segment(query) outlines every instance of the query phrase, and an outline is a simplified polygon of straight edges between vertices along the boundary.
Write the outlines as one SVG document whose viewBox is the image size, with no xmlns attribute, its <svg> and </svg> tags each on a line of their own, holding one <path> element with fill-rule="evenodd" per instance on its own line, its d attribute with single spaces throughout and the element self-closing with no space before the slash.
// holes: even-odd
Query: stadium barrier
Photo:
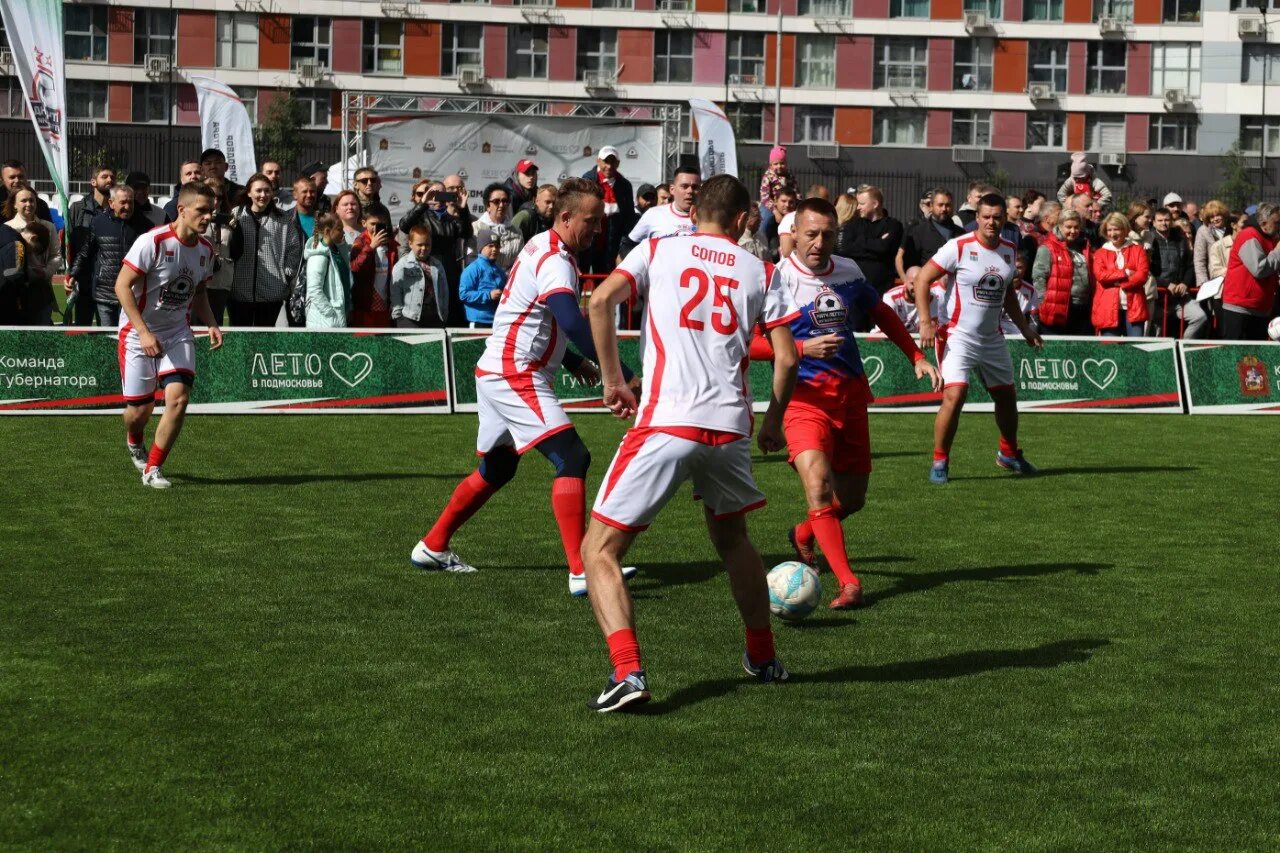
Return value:
<svg viewBox="0 0 1280 853">
<path fill-rule="evenodd" d="M 192 395 L 192 412 L 274 414 L 337 413 L 447 413 L 476 411 L 474 369 L 488 332 L 464 329 L 446 331 L 258 329 L 231 329 L 221 350 L 211 352 L 202 333 L 197 347 L 197 379 Z M 1179 342 L 1163 338 L 1049 337 L 1043 350 L 1035 351 L 1020 340 L 1009 340 L 1021 410 L 1069 412 L 1184 412 L 1254 412 L 1280 413 L 1280 345 L 1268 343 Z M 112 330 L 63 328 L 0 327 L 0 414 L 100 414 L 121 412 L 117 334 Z M 876 335 L 858 339 L 878 411 L 935 411 L 940 397 L 925 390 L 896 346 Z M 561 371 L 556 389 L 571 410 L 602 411 L 599 386 L 588 387 Z M 768 400 L 771 370 L 767 362 L 752 362 L 748 379 L 755 400 Z M 638 332 L 621 333 L 622 358 L 636 369 L 641 366 Z M 967 406 L 974 410 L 991 410 L 991 400 L 975 376 Z M 1179 352 L 1186 382 L 1179 382 Z"/>
</svg>

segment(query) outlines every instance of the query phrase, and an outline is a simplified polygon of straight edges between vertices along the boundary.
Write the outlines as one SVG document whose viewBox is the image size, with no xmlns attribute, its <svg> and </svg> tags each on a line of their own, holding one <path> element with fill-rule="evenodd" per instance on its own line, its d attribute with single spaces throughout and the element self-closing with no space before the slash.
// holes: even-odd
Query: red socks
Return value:
<svg viewBox="0 0 1280 853">
<path fill-rule="evenodd" d="M 935 462 L 948 460 L 949 452 L 940 448 L 934 448 L 933 458 Z"/>
<path fill-rule="evenodd" d="M 484 479 L 477 470 L 473 472 L 456 487 L 447 505 L 432 528 L 423 539 L 424 544 L 433 551 L 442 551 L 447 549 L 452 535 L 471 517 L 478 511 L 497 490 Z"/>
<path fill-rule="evenodd" d="M 134 446 L 141 445 L 144 440 L 144 432 L 140 430 L 136 433 L 127 431 L 127 441 L 129 445 Z"/>
<path fill-rule="evenodd" d="M 801 547 L 812 547 L 814 536 L 813 527 L 807 519 L 794 526 L 794 533 L 797 545 Z"/>
<path fill-rule="evenodd" d="M 610 658 L 614 668 L 614 677 L 616 681 L 620 681 L 633 672 L 641 669 L 640 650 L 634 629 L 627 628 L 618 630 L 607 636 L 606 641 L 609 648 Z M 773 642 L 770 638 L 770 649 Z"/>
<path fill-rule="evenodd" d="M 581 547 L 585 532 L 585 482 L 583 478 L 565 477 L 558 477 L 553 480 L 551 503 L 566 555 L 570 573 L 577 576 L 584 572 L 581 556 Z"/>
<path fill-rule="evenodd" d="M 820 547 L 832 570 L 842 585 L 859 582 L 849 565 L 841 522 L 833 506 L 808 511 L 809 523 Z"/>
<path fill-rule="evenodd" d="M 746 643 L 748 659 L 755 666 L 761 665 L 776 657 L 773 632 L 769 626 L 761 629 L 746 628 Z"/>
<path fill-rule="evenodd" d="M 161 467 L 169 454 L 168 449 L 162 448 L 157 444 L 153 444 L 150 450 L 146 467 L 148 469 Z"/>
<path fill-rule="evenodd" d="M 1015 457 L 1020 453 L 1020 449 L 1017 445 L 1016 441 L 1011 441 L 1002 435 L 999 444 L 999 452 L 1003 455 L 1009 457 Z"/>
</svg>

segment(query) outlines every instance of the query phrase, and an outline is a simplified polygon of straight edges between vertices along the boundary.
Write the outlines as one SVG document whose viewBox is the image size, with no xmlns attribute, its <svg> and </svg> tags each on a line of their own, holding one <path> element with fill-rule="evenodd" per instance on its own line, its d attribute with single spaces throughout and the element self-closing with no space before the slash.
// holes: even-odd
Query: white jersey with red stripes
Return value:
<svg viewBox="0 0 1280 853">
<path fill-rule="evenodd" d="M 919 321 L 918 310 L 915 300 L 907 295 L 906 285 L 899 285 L 887 291 L 882 300 L 898 317 L 909 332 L 915 333 L 919 332 Z M 930 316 L 936 319 L 946 289 L 941 283 L 935 282 L 930 288 Z"/>
<path fill-rule="evenodd" d="M 189 309 L 198 287 L 212 279 L 215 251 L 208 240 L 198 235 L 190 244 L 181 241 L 170 224 L 153 229 L 138 237 L 127 253 L 123 263 L 142 277 L 134 283 L 132 290 L 146 327 L 162 342 L 190 336 Z M 119 330 L 136 334 L 126 313 L 121 312 Z"/>
<path fill-rule="evenodd" d="M 948 274 L 938 318 L 949 333 L 959 332 L 978 338 L 988 338 L 1000 335 L 1000 325 L 1006 291 L 1016 276 L 1015 263 L 1016 245 L 1001 238 L 993 250 L 983 245 L 976 234 L 967 234 L 947 241 L 928 262 Z"/>
<path fill-rule="evenodd" d="M 1025 281 L 1021 281 L 1016 284 L 1015 291 L 1019 305 L 1025 315 L 1029 318 L 1038 312 L 1039 304 L 1039 297 L 1033 285 Z M 1001 330 L 1006 335 L 1020 335 L 1021 333 L 1006 312 L 1002 315 L 1001 324 Z"/>
<path fill-rule="evenodd" d="M 566 346 L 566 340 L 546 303 L 552 294 L 565 293 L 577 299 L 579 295 L 579 274 L 573 254 L 552 229 L 532 237 L 521 251 L 511 269 L 496 311 L 491 336 L 477 365 L 477 372 L 508 376 L 544 370 L 552 374 L 559 368 Z"/>
<path fill-rule="evenodd" d="M 632 252 L 616 270 L 629 278 L 635 291 L 646 298 L 642 338 L 644 393 L 636 423 L 637 428 L 681 426 L 749 435 L 752 427 L 751 398 L 747 383 L 750 340 L 758 323 L 770 329 L 800 316 L 793 299 L 776 270 L 725 236 L 698 234 L 650 240 Z"/>
<path fill-rule="evenodd" d="M 647 239 L 692 234 L 695 229 L 690 213 L 677 210 L 673 202 L 665 205 L 652 207 L 643 214 L 630 232 L 628 239 L 637 246 Z"/>
</svg>

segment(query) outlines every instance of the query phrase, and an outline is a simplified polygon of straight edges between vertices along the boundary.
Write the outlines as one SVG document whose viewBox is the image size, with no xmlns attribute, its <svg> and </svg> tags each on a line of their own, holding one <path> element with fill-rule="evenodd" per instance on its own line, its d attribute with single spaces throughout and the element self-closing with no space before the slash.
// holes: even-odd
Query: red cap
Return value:
<svg viewBox="0 0 1280 853">
<path fill-rule="evenodd" d="M 538 171 L 538 167 L 533 160 L 525 159 L 518 162 L 515 171 L 521 174 L 531 171 Z"/>
</svg>

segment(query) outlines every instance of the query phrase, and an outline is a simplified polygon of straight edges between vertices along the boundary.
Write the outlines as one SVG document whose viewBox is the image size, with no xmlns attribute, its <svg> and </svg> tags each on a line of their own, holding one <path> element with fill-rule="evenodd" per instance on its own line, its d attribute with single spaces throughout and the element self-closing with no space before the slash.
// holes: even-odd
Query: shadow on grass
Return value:
<svg viewBox="0 0 1280 853">
<path fill-rule="evenodd" d="M 171 480 L 179 482 L 206 485 L 298 485 L 328 482 L 345 482 L 352 483 L 380 481 L 425 479 L 459 481 L 468 474 L 441 473 L 382 472 L 381 473 L 321 474 L 263 474 L 251 476 L 219 478 L 179 474 L 169 474 Z"/>
<path fill-rule="evenodd" d="M 1013 480 L 1033 480 L 1047 477 L 1070 476 L 1117 475 L 1131 475 L 1151 473 L 1184 473 L 1198 471 L 1198 466 L 1158 465 L 1154 466 L 1087 466 L 1048 468 L 1040 468 L 1035 476 L 1021 477 L 994 468 L 990 474 L 974 476 L 950 476 L 949 481 L 956 482 L 971 480 L 988 480 L 1001 478 Z"/>
<path fill-rule="evenodd" d="M 948 584 L 960 582 L 1000 582 L 1070 572 L 1082 575 L 1093 576 L 1103 570 L 1113 568 L 1113 564 L 1093 563 L 1058 563 L 989 566 L 918 573 L 902 573 L 863 569 L 858 572 L 862 575 L 896 578 L 896 582 L 886 590 L 866 593 L 865 599 L 868 606 L 902 595 L 929 591 Z"/>
<path fill-rule="evenodd" d="M 970 651 L 919 660 L 870 665 L 854 665 L 813 673 L 792 673 L 789 683 L 776 689 L 794 689 L 794 685 L 813 683 L 884 683 L 947 680 L 1007 669 L 1043 669 L 1088 662 L 1096 651 L 1110 644 L 1110 640 L 1103 638 L 1077 638 L 1058 641 L 1022 649 Z M 637 708 L 636 714 L 662 715 L 711 699 L 732 693 L 741 688 L 765 689 L 744 677 L 708 680 L 681 689 L 658 702 Z"/>
<path fill-rule="evenodd" d="M 708 561 L 681 563 L 637 563 L 640 569 L 638 576 L 631 582 L 630 587 L 633 593 L 641 593 L 663 587 L 702 583 L 712 580 L 724 573 L 723 563 L 712 560 Z M 858 563 L 880 563 L 911 562 L 913 558 L 897 555 L 879 555 L 858 558 Z M 761 555 L 766 568 L 794 559 L 794 554 Z"/>
<path fill-rule="evenodd" d="M 928 451 L 902 451 L 880 452 L 872 452 L 873 459 L 882 459 L 906 457 L 917 457 L 926 455 Z"/>
</svg>

